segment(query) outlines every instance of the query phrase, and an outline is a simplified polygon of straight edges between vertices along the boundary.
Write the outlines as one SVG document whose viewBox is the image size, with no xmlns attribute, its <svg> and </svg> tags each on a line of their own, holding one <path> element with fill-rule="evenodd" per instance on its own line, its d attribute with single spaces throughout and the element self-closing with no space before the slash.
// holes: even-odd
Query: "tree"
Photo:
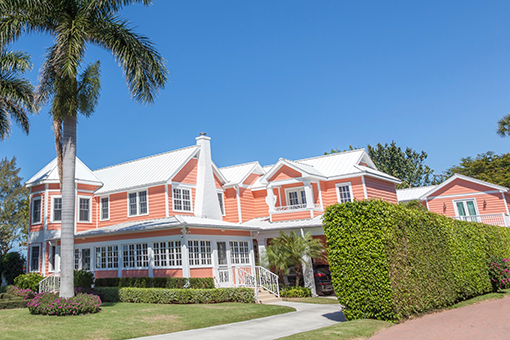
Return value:
<svg viewBox="0 0 510 340">
<path fill-rule="evenodd" d="M 63 169 L 61 178 L 62 188 L 61 257 L 61 297 L 73 297 L 74 243 L 76 141 L 77 115 L 82 104 L 79 98 L 79 83 L 78 74 L 89 43 L 103 48 L 112 53 L 124 71 L 129 91 L 137 102 L 152 103 L 159 89 L 164 87 L 168 72 L 164 61 L 148 38 L 134 32 L 129 23 L 118 15 L 118 11 L 127 5 L 138 3 L 149 5 L 152 0 L 30 0 L 18 1 L 0 0 L 0 43 L 8 43 L 17 39 L 21 34 L 46 33 L 54 37 L 54 45 L 48 48 L 46 61 L 43 67 L 43 79 L 41 87 L 44 89 L 47 83 L 53 90 L 52 113 L 54 117 L 54 125 L 58 127 L 59 117 L 62 122 L 62 159 Z"/>
<path fill-rule="evenodd" d="M 8 51 L 4 48 L 0 47 L 0 141 L 6 138 L 10 135 L 11 127 L 11 120 L 17 123 L 27 135 L 29 132 L 29 124 L 28 113 L 35 112 L 36 108 L 34 104 L 34 89 L 30 82 L 24 78 L 20 78 L 20 74 L 31 69 L 32 65 L 28 54 L 17 51 Z"/>
<path fill-rule="evenodd" d="M 10 252 L 0 257 L 0 279 L 2 275 L 2 273 L 8 285 L 14 284 L 14 279 L 25 272 L 23 270 L 25 262 L 25 258 L 18 252 Z"/>
<path fill-rule="evenodd" d="M 451 176 L 457 173 L 475 178 L 495 184 L 507 187 L 510 187 L 510 153 L 498 155 L 491 151 L 479 154 L 478 154 L 476 158 L 468 157 L 462 158 L 459 165 L 453 166 L 445 171 L 447 175 Z"/>
<path fill-rule="evenodd" d="M 302 237 L 297 235 L 295 231 L 291 231 L 288 235 L 281 231 L 279 237 L 272 239 L 271 244 L 266 249 L 266 257 L 270 267 L 274 267 L 281 275 L 288 273 L 289 269 L 293 267 L 295 268 L 297 274 L 296 281 L 296 286 L 299 286 L 300 279 L 303 275 L 303 257 L 318 258 L 323 258 L 325 251 L 324 245 L 320 239 L 314 239 L 309 231 Z"/>
<path fill-rule="evenodd" d="M 502 137 L 510 136 L 510 114 L 508 114 L 498 121 L 498 123 L 497 134 L 501 136 Z"/>
<path fill-rule="evenodd" d="M 13 247 L 15 242 L 23 238 L 23 234 L 28 225 L 28 217 L 26 213 L 25 214 L 28 195 L 28 190 L 25 186 L 21 184 L 22 178 L 18 176 L 20 169 L 16 165 L 16 159 L 14 156 L 10 161 L 6 157 L 0 161 L 0 257 L 7 253 Z"/>
</svg>

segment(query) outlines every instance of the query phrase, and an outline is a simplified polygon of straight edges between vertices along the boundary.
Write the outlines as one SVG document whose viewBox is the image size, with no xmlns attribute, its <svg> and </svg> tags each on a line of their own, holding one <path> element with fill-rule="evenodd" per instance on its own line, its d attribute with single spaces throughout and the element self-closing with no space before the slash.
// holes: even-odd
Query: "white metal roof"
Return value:
<svg viewBox="0 0 510 340">
<path fill-rule="evenodd" d="M 160 154 L 139 159 L 123 163 L 100 169 L 94 171 L 94 173 L 105 185 L 95 193 L 101 194 L 157 184 L 166 182 L 176 175 L 179 170 L 196 154 L 199 149 L 198 145 L 180 149 Z"/>
<path fill-rule="evenodd" d="M 425 199 L 431 195 L 452 182 L 457 179 L 462 179 L 474 183 L 492 188 L 499 191 L 506 192 L 510 191 L 510 189 L 502 186 L 497 185 L 492 183 L 477 179 L 467 176 L 459 174 L 455 174 L 445 181 L 424 193 L 419 199 Z"/>
<path fill-rule="evenodd" d="M 26 182 L 27 188 L 38 184 L 47 183 L 59 183 L 59 176 L 58 171 L 57 160 L 56 158 L 48 164 L 31 178 Z M 78 158 L 76 158 L 76 167 L 75 172 L 76 182 L 100 186 L 104 185 L 85 164 Z"/>
<path fill-rule="evenodd" d="M 397 195 L 397 200 L 400 202 L 405 202 L 413 200 L 419 200 L 422 195 L 430 191 L 436 187 L 438 187 L 435 185 L 430 185 L 432 186 L 414 187 L 415 188 L 400 189 L 396 191 Z"/>
<path fill-rule="evenodd" d="M 227 180 L 229 185 L 235 184 L 239 184 L 243 182 L 253 171 L 263 174 L 264 173 L 261 166 L 260 166 L 259 162 L 255 161 L 254 162 L 244 163 L 242 164 L 225 167 L 219 169 L 220 171 Z"/>
<path fill-rule="evenodd" d="M 255 218 L 242 224 L 248 226 L 258 227 L 262 230 L 275 230 L 286 229 L 299 228 L 322 227 L 322 214 L 311 219 L 291 220 L 288 221 L 270 222 L 268 217 Z"/>
</svg>

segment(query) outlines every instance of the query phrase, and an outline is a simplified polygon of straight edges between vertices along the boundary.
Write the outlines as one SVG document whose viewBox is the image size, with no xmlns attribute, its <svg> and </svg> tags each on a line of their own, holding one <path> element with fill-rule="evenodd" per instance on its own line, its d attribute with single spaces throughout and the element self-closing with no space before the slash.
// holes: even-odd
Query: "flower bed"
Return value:
<svg viewBox="0 0 510 340">
<path fill-rule="evenodd" d="M 28 303 L 28 307 L 31 314 L 55 315 L 59 316 L 70 315 L 75 315 L 91 313 L 98 313 L 101 309 L 101 300 L 97 295 L 87 294 L 79 294 L 70 298 L 59 298 L 57 294 L 51 293 L 39 293 Z"/>
<path fill-rule="evenodd" d="M 4 309 L 25 308 L 27 307 L 27 301 L 20 297 L 7 293 L 0 293 L 0 310 Z"/>
<path fill-rule="evenodd" d="M 12 286 L 7 289 L 6 293 L 19 297 L 23 298 L 25 300 L 30 300 L 34 298 L 35 294 L 33 290 L 26 288 L 28 289 L 22 289 L 16 286 Z"/>
</svg>

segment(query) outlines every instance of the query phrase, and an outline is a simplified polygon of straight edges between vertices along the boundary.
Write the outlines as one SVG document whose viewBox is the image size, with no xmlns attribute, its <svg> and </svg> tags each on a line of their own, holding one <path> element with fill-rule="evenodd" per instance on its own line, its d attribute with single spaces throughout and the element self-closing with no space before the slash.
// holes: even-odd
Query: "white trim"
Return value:
<svg viewBox="0 0 510 340">
<path fill-rule="evenodd" d="M 110 195 L 105 195 L 107 196 L 99 196 L 99 221 L 106 221 L 110 220 L 111 213 L 110 204 Z M 105 197 L 106 198 L 108 199 L 108 218 L 103 218 L 103 213 L 102 209 L 103 209 L 102 205 L 102 201 Z"/>
<path fill-rule="evenodd" d="M 51 204 L 50 215 L 50 219 L 51 223 L 61 223 L 61 218 L 60 220 L 55 220 L 54 217 L 54 207 L 55 203 L 54 202 L 55 198 L 59 198 L 62 199 L 62 195 L 52 195 L 51 198 Z M 61 217 L 62 219 L 62 200 L 61 202 Z"/>
<path fill-rule="evenodd" d="M 135 243 L 122 243 L 119 250 L 118 259 L 118 265 L 124 270 L 148 270 L 150 266 L 149 247 L 150 242 L 142 242 L 138 241 Z M 136 265 L 138 256 L 141 255 L 141 261 L 143 265 L 143 245 L 146 245 L 147 249 L 147 266 L 126 267 L 124 261 L 124 247 L 127 246 L 128 256 L 128 266 L 129 264 L 129 246 L 134 246 L 134 261 Z M 141 245 L 141 252 L 139 255 L 136 248 L 137 245 Z"/>
<path fill-rule="evenodd" d="M 226 216 L 225 201 L 225 195 L 223 190 L 218 189 L 217 192 L 217 194 L 221 194 L 221 204 L 220 208 L 223 207 L 223 209 L 220 209 L 222 214 L 222 216 Z"/>
<path fill-rule="evenodd" d="M 213 243 L 214 243 L 213 239 L 197 238 L 193 238 L 191 239 L 187 239 L 188 257 L 188 261 L 190 269 L 197 268 L 210 268 L 214 267 L 213 256 Z M 202 254 L 201 249 L 200 249 L 199 250 L 200 257 L 199 255 L 199 261 L 202 262 L 198 265 L 193 264 L 189 263 L 191 259 L 189 243 L 194 241 L 201 242 L 209 242 L 210 252 L 210 256 L 211 264 L 202 264 L 203 259 L 207 260 L 207 258 L 202 258 Z M 199 244 L 199 248 L 200 248 L 201 248 L 200 243 Z M 204 253 L 207 254 L 207 252 Z M 227 242 L 229 241 L 224 241 Z"/>
<path fill-rule="evenodd" d="M 342 204 L 339 189 L 339 187 L 342 187 L 347 186 L 349 189 L 350 198 L 350 202 L 353 202 L 354 200 L 353 192 L 352 190 L 352 186 L 351 182 L 342 182 L 338 183 L 335 183 L 335 190 L 337 197 L 337 202 Z"/>
<path fill-rule="evenodd" d="M 45 184 L 44 199 L 44 210 L 43 225 L 43 229 L 45 230 L 47 229 L 47 225 L 48 207 L 48 190 L 48 186 L 49 185 Z M 43 268 L 45 267 L 44 265 Z"/>
<path fill-rule="evenodd" d="M 29 264 L 28 262 L 29 270 L 28 268 L 29 273 L 34 272 L 41 272 L 41 265 L 43 261 L 41 261 L 41 253 L 42 243 L 38 243 L 35 245 L 31 244 L 29 248 L 30 260 Z M 33 256 L 33 248 L 36 247 L 38 248 L 38 266 L 37 270 L 33 270 L 32 266 Z"/>
<path fill-rule="evenodd" d="M 42 217 L 43 211 L 42 201 L 42 196 L 33 196 L 31 200 L 30 219 L 31 225 L 37 225 L 42 224 L 43 216 Z M 37 200 L 41 201 L 40 206 L 40 213 L 39 220 L 38 222 L 34 222 L 34 202 Z"/>
<path fill-rule="evenodd" d="M 468 193 L 463 194 L 459 194 L 440 196 L 435 196 L 425 197 L 430 200 L 439 198 L 441 199 L 446 198 L 450 198 L 470 196 L 474 196 L 486 194 L 493 194 L 501 192 L 499 191 L 486 191 L 482 192 Z"/>
<path fill-rule="evenodd" d="M 187 185 L 181 185 L 172 185 L 172 192 L 171 190 L 172 196 L 172 211 L 176 212 L 193 213 L 194 211 L 193 200 L 194 200 L 192 187 Z M 174 189 L 181 190 L 181 200 L 182 204 L 185 201 L 182 197 L 182 190 L 188 190 L 190 199 L 189 201 L 190 203 L 190 210 L 176 209 L 175 206 Z M 181 206 L 184 207 L 184 204 Z"/>
<path fill-rule="evenodd" d="M 475 198 L 471 198 L 467 199 L 464 199 L 452 200 L 453 205 L 455 213 L 455 216 L 460 216 L 458 211 L 457 204 L 459 202 L 465 203 L 464 204 L 465 211 L 466 215 L 464 216 L 471 216 L 473 215 L 469 215 L 469 211 L 465 202 L 470 201 L 474 202 L 475 212 L 477 213 L 473 216 L 477 216 L 480 215 L 478 208 L 477 203 Z"/>
<path fill-rule="evenodd" d="M 363 189 L 364 194 L 364 198 L 365 200 L 368 199 L 367 189 L 365 181 L 365 176 L 361 176 Z"/>
<path fill-rule="evenodd" d="M 431 194 L 448 185 L 455 180 L 459 179 L 474 183 L 491 188 L 496 189 L 498 193 L 502 191 L 507 193 L 509 190 L 508 188 L 497 185 L 491 183 L 476 179 L 471 177 L 458 174 L 454 174 L 454 175 L 442 183 L 436 186 L 429 191 L 422 195 L 419 199 L 422 200 L 431 195 Z M 451 197 L 449 196 L 438 196 L 441 197 Z M 438 197 L 437 195 L 433 197 Z"/>
<path fill-rule="evenodd" d="M 240 195 L 239 186 L 235 186 L 236 195 L 237 207 L 238 215 L 238 219 L 239 223 L 242 223 L 242 212 L 240 199 Z"/>
<path fill-rule="evenodd" d="M 168 190 L 168 184 L 165 183 L 165 215 L 168 219 L 169 215 L 169 207 Z"/>
<path fill-rule="evenodd" d="M 77 198 L 78 198 L 77 201 L 77 223 L 92 223 L 92 212 L 93 214 L 92 207 L 92 196 L 86 196 L 78 195 Z M 89 219 L 87 220 L 81 220 L 80 217 L 80 200 L 82 199 L 87 199 L 89 202 L 89 211 L 88 215 Z"/>
<path fill-rule="evenodd" d="M 320 181 L 318 181 L 317 184 L 318 194 L 319 198 L 319 202 L 322 208 L 324 208 L 322 197 L 322 193 L 320 183 Z"/>
<path fill-rule="evenodd" d="M 298 205 L 299 205 L 306 204 L 302 202 L 302 197 L 301 192 L 305 192 L 305 201 L 306 199 L 306 192 L 304 184 L 303 186 L 299 186 L 295 187 L 285 188 L 286 206 L 291 206 L 289 194 L 292 192 L 297 192 Z M 313 202 L 313 196 L 312 198 L 312 204 Z M 307 206 L 309 202 L 306 202 Z"/>
<path fill-rule="evenodd" d="M 430 211 L 429 205 L 428 198 L 426 198 L 426 205 L 428 210 Z"/>
<path fill-rule="evenodd" d="M 501 192 L 503 200 L 503 202 L 505 206 L 507 215 L 509 215 L 510 214 L 507 201 L 505 195 L 505 193 L 503 192 Z"/>
<path fill-rule="evenodd" d="M 149 197 L 148 188 L 144 188 L 146 189 L 141 189 L 129 191 L 126 192 L 126 196 L 127 200 L 126 199 L 127 207 L 127 216 L 128 218 L 140 216 L 144 216 L 149 215 Z M 142 214 L 140 212 L 140 197 L 139 193 L 141 192 L 145 192 L 146 194 L 146 198 L 147 212 Z M 129 195 L 134 193 L 135 195 L 136 193 L 136 214 L 130 214 L 130 200 Z"/>
</svg>

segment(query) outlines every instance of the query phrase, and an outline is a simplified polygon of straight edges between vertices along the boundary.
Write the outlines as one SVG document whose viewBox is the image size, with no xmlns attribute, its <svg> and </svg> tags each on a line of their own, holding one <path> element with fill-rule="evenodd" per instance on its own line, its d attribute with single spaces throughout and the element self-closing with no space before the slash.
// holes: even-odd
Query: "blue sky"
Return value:
<svg viewBox="0 0 510 340">
<path fill-rule="evenodd" d="M 364 147 L 368 144 L 396 142 L 399 146 L 427 151 L 427 164 L 439 173 L 459 162 L 460 158 L 492 150 L 499 154 L 508 152 L 510 141 L 495 134 L 497 120 L 510 111 L 510 3 L 503 1 L 279 1 L 197 1 L 156 1 L 150 8 L 138 5 L 126 7 L 121 13 L 137 27 L 137 31 L 151 38 L 168 62 L 169 81 L 153 106 L 140 105 L 130 99 L 121 70 L 107 52 L 91 46 L 87 52 L 87 61 L 102 60 L 102 89 L 100 102 L 93 117 L 78 119 L 78 156 L 93 170 L 102 167 L 194 144 L 198 132 L 206 132 L 212 139 L 213 159 L 219 167 L 257 160 L 263 165 L 275 163 L 280 157 L 297 159 L 319 155 L 332 148 L 345 149 L 350 145 Z M 11 158 L 14 154 L 26 180 L 55 157 L 51 120 L 45 108 L 39 115 L 31 118 L 31 135 L 25 136 L 15 125 L 10 139 L 0 142 L 0 156 Z M 33 56 L 34 70 L 27 75 L 35 84 L 45 50 L 51 43 L 51 38 L 39 34 L 18 40 L 11 48 L 25 50 Z"/>
</svg>

